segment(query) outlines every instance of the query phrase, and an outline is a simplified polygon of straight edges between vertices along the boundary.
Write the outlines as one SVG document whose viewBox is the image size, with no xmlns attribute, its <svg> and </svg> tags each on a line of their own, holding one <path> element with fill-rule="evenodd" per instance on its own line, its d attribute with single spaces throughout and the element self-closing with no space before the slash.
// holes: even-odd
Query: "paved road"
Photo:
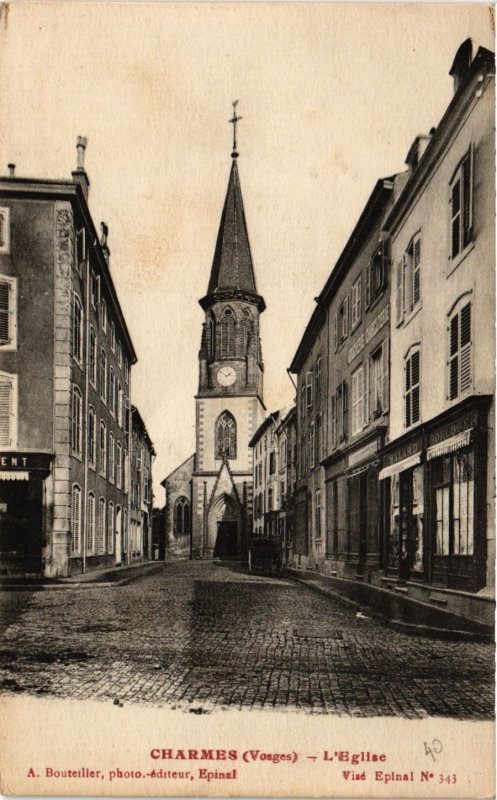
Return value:
<svg viewBox="0 0 497 800">
<path fill-rule="evenodd" d="M 4 692 L 21 692 L 126 703 L 147 703 L 207 712 L 216 707 L 271 708 L 296 707 L 308 711 L 352 716 L 395 715 L 416 718 L 430 715 L 485 719 L 493 715 L 493 647 L 487 644 L 441 641 L 398 633 L 372 619 L 359 619 L 353 611 L 288 580 L 247 575 L 235 566 L 181 562 L 125 586 L 0 593 L 0 612 L 3 628 L 0 656 L 0 686 Z"/>
</svg>

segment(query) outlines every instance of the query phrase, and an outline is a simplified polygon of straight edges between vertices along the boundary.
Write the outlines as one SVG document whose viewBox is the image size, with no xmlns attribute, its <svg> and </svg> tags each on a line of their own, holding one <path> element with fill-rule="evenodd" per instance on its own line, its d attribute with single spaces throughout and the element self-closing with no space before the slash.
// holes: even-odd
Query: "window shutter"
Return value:
<svg viewBox="0 0 497 800">
<path fill-rule="evenodd" d="M 363 415 L 362 426 L 364 427 L 368 425 L 369 421 L 369 359 L 366 359 L 364 365 L 364 376 L 363 409 Z"/>
<path fill-rule="evenodd" d="M 471 304 L 469 303 L 462 308 L 460 315 L 460 391 L 463 392 L 470 387 L 472 382 L 471 353 Z"/>
<path fill-rule="evenodd" d="M 411 423 L 410 405 L 411 403 L 410 393 L 411 385 L 411 363 L 410 359 L 407 359 L 404 369 L 405 375 L 404 374 L 405 392 L 405 426 L 409 427 Z"/>
<path fill-rule="evenodd" d="M 343 424 L 343 439 L 347 439 L 348 425 L 348 400 L 347 385 L 344 380 L 342 384 L 342 392 Z"/>
<path fill-rule="evenodd" d="M 357 418 L 358 396 L 358 372 L 354 373 L 351 378 L 352 384 L 351 383 L 352 393 L 352 419 L 351 417 L 352 434 L 356 433 L 357 427 Z"/>
<path fill-rule="evenodd" d="M 0 344 L 7 344 L 10 342 L 9 329 L 10 327 L 9 320 L 11 301 L 11 285 L 6 281 L 0 281 Z"/>
<path fill-rule="evenodd" d="M 453 399 L 458 396 L 459 359 L 458 355 L 459 345 L 459 315 L 455 314 L 450 321 L 449 330 L 449 399 Z"/>
<path fill-rule="evenodd" d="M 331 444 L 333 448 L 336 446 L 336 433 L 337 429 L 336 408 L 337 404 L 336 403 L 336 395 L 334 394 L 331 399 Z"/>
<path fill-rule="evenodd" d="M 420 299 L 420 289 L 421 267 L 421 238 L 419 235 L 415 241 L 413 247 L 413 305 L 416 305 Z"/>
<path fill-rule="evenodd" d="M 348 294 L 344 300 L 343 328 L 343 338 L 346 338 L 348 334 L 349 324 L 349 299 Z"/>
<path fill-rule="evenodd" d="M 339 315 L 337 312 L 335 315 L 335 351 L 339 350 L 338 349 L 339 339 Z"/>
<path fill-rule="evenodd" d="M 404 288 L 404 310 L 407 314 L 412 310 L 413 304 L 413 276 L 414 254 L 404 254 L 404 276 L 403 280 Z"/>
<path fill-rule="evenodd" d="M 462 166 L 462 174 L 463 186 L 462 190 L 463 198 L 463 209 L 464 213 L 463 220 L 464 225 L 463 236 L 463 246 L 465 246 L 472 240 L 473 212 L 473 174 L 474 148 L 471 144 L 466 158 Z"/>
<path fill-rule="evenodd" d="M 371 259 L 366 267 L 365 274 L 365 309 L 369 308 L 371 304 L 371 291 L 372 269 L 372 262 Z"/>
<path fill-rule="evenodd" d="M 78 553 L 80 549 L 80 530 L 81 526 L 80 515 L 80 487 L 74 486 L 72 491 L 71 506 L 71 548 L 73 553 Z"/>
<path fill-rule="evenodd" d="M 383 341 L 382 348 L 383 386 L 383 397 L 381 400 L 383 413 L 387 412 L 389 408 L 389 340 L 388 338 Z"/>
<path fill-rule="evenodd" d="M 420 413 L 420 355 L 419 350 L 413 353 L 411 360 L 411 387 L 412 385 L 411 394 L 412 399 L 411 402 L 411 422 L 415 422 L 419 421 Z"/>
<path fill-rule="evenodd" d="M 450 202 L 451 208 L 451 257 L 454 258 L 459 253 L 460 247 L 460 226 L 461 222 L 460 218 L 461 204 L 461 183 L 459 178 L 452 187 L 451 192 L 451 198 Z"/>
<path fill-rule="evenodd" d="M 12 383 L 8 380 L 2 379 L 0 382 L 0 446 L 9 446 L 12 444 L 11 439 L 11 419 L 12 397 Z"/>
<path fill-rule="evenodd" d="M 396 321 L 397 325 L 401 323 L 403 319 L 403 258 L 397 262 L 396 267 Z"/>
</svg>

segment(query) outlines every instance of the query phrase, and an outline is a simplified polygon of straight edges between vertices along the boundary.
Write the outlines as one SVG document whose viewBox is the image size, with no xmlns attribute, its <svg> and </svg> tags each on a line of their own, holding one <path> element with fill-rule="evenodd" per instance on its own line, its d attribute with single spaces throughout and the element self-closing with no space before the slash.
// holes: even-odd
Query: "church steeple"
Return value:
<svg viewBox="0 0 497 800">
<path fill-rule="evenodd" d="M 237 163 L 238 155 L 236 139 L 236 124 L 241 118 L 236 115 L 236 100 L 234 105 L 234 116 L 230 121 L 234 127 L 232 161 L 227 190 L 220 223 L 208 287 L 207 295 L 199 301 L 205 311 L 222 297 L 236 296 L 255 304 L 260 312 L 265 308 L 264 299 L 257 294 L 254 271 L 242 196 Z"/>
</svg>

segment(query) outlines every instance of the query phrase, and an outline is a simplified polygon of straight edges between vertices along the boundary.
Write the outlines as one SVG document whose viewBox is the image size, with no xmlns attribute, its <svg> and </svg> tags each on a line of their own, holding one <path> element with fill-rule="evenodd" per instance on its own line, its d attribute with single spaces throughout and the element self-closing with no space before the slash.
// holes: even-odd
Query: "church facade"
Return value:
<svg viewBox="0 0 497 800">
<path fill-rule="evenodd" d="M 238 154 L 235 147 L 232 154 L 232 163 L 207 292 L 199 301 L 205 315 L 202 327 L 199 354 L 199 382 L 196 397 L 196 443 L 189 486 L 191 503 L 191 557 L 204 559 L 217 558 L 245 558 L 248 548 L 248 540 L 252 527 L 253 482 L 252 453 L 249 442 L 265 416 L 263 397 L 263 365 L 259 326 L 259 318 L 265 307 L 264 300 L 257 292 L 237 165 Z M 169 542 L 175 539 L 175 532 L 167 530 Z M 175 509 L 166 518 L 175 521 Z M 164 482 L 167 496 L 167 478 Z"/>
</svg>

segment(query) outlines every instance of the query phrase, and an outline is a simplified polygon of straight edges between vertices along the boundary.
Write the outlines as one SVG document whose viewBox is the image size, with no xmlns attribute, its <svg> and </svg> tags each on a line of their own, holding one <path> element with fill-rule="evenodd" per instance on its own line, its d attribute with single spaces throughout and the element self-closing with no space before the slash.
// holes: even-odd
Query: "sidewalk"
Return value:
<svg viewBox="0 0 497 800">
<path fill-rule="evenodd" d="M 153 561 L 92 571 L 63 578 L 30 577 L 16 576 L 6 576 L 0 578 L 0 590 L 9 591 L 60 589 L 65 589 L 76 586 L 94 588 L 98 586 L 112 587 L 125 585 L 143 576 L 160 570 L 167 562 L 159 561 Z"/>
</svg>

